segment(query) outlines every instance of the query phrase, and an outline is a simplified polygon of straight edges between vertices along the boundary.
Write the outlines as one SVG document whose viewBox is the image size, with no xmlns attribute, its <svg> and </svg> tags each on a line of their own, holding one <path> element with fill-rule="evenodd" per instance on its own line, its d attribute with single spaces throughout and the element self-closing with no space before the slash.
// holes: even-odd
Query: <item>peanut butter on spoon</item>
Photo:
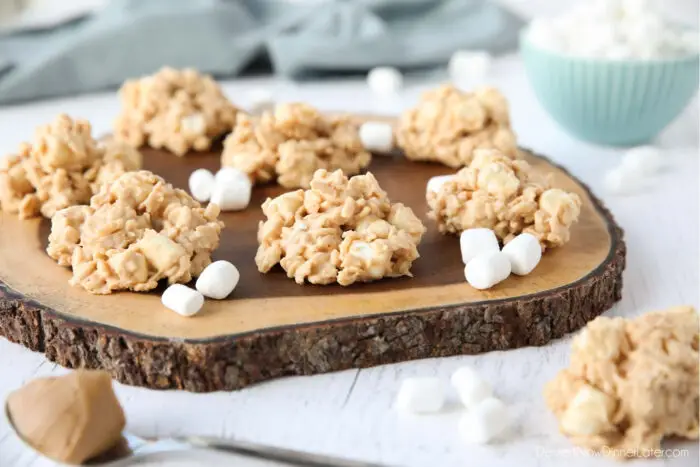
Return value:
<svg viewBox="0 0 700 467">
<path fill-rule="evenodd" d="M 8 413 L 16 430 L 28 444 L 46 456 L 58 461 L 69 464 L 80 464 L 114 447 L 121 440 L 121 433 L 125 425 L 125 415 L 114 393 L 110 376 L 107 372 L 79 370 L 64 376 L 43 378 L 31 381 L 8 396 L 7 403 Z"/>
</svg>

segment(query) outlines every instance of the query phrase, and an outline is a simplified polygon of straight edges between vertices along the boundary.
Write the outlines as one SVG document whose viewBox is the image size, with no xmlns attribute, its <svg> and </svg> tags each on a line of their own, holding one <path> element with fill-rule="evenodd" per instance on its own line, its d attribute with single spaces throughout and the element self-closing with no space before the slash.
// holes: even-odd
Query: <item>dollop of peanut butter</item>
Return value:
<svg viewBox="0 0 700 467">
<path fill-rule="evenodd" d="M 9 395 L 7 399 L 8 412 L 12 423 L 24 441 L 46 456 L 63 463 L 72 464 L 80 464 L 112 448 L 120 441 L 122 431 L 125 425 L 125 416 L 113 390 L 110 376 L 107 372 L 99 371 L 79 370 L 64 376 L 35 379 Z"/>
</svg>

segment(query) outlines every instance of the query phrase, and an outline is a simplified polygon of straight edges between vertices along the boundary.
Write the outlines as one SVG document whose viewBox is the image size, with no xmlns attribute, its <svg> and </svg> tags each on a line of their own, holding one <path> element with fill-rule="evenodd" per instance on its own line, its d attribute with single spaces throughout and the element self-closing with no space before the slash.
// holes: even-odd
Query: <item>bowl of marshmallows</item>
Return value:
<svg viewBox="0 0 700 467">
<path fill-rule="evenodd" d="M 625 146 L 649 142 L 683 111 L 698 90 L 698 35 L 696 31 L 667 21 L 650 6 L 647 0 L 592 0 L 558 17 L 534 19 L 521 35 L 520 46 L 528 77 L 541 104 L 561 126 L 576 137 L 594 143 Z"/>
</svg>

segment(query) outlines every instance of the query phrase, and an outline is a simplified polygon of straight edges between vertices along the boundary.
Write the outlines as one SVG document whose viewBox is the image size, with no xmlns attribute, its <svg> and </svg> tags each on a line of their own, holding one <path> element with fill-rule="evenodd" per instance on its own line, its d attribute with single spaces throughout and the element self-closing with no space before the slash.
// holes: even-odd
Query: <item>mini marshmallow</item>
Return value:
<svg viewBox="0 0 700 467">
<path fill-rule="evenodd" d="M 244 172 L 236 168 L 232 167 L 223 167 L 215 174 L 215 182 L 218 184 L 226 183 L 230 183 L 236 181 L 246 181 L 250 184 L 250 179 L 248 175 Z"/>
<path fill-rule="evenodd" d="M 691 30 L 686 30 L 678 33 L 677 41 L 684 46 L 686 50 L 690 53 L 692 53 L 698 49 L 698 45 L 700 42 L 700 37 L 697 31 Z"/>
<path fill-rule="evenodd" d="M 188 184 L 191 193 L 194 199 L 200 202 L 205 202 L 209 201 L 213 187 L 214 187 L 215 179 L 214 175 L 207 169 L 197 169 L 191 173 Z"/>
<path fill-rule="evenodd" d="M 203 115 L 200 113 L 195 113 L 182 118 L 180 122 L 180 126 L 183 133 L 193 135 L 203 135 L 206 131 L 206 122 Z"/>
<path fill-rule="evenodd" d="M 394 148 L 393 139 L 393 129 L 391 125 L 383 122 L 364 122 L 359 129 L 359 137 L 365 149 L 369 151 L 384 153 L 390 152 Z"/>
<path fill-rule="evenodd" d="M 558 28 L 550 20 L 537 18 L 532 20 L 532 21 L 528 27 L 528 36 L 531 41 L 547 49 L 555 49 L 561 45 L 564 40 L 559 34 Z"/>
<path fill-rule="evenodd" d="M 492 56 L 486 51 L 459 50 L 453 54 L 448 63 L 448 70 L 451 81 L 460 87 L 470 87 L 476 84 L 483 83 L 487 76 L 493 60 Z"/>
<path fill-rule="evenodd" d="M 624 9 L 626 15 L 631 16 L 639 16 L 643 15 L 647 11 L 652 8 L 648 0 L 616 0 L 609 3 L 615 4 L 617 3 L 621 4 Z"/>
<path fill-rule="evenodd" d="M 491 229 L 485 228 L 475 228 L 464 230 L 460 235 L 460 246 L 463 263 L 466 265 L 468 262 L 480 254 L 500 251 L 499 243 L 495 234 Z"/>
<path fill-rule="evenodd" d="M 354 241 L 351 245 L 349 254 L 363 261 L 363 262 L 370 267 L 368 271 L 371 277 L 379 279 L 383 276 L 385 272 L 384 263 L 375 261 L 380 253 L 368 243 L 363 241 Z"/>
<path fill-rule="evenodd" d="M 210 202 L 218 205 L 221 211 L 236 211 L 245 209 L 249 204 L 251 196 L 252 186 L 250 180 L 232 180 L 225 182 L 227 183 L 219 182 L 215 183 L 211 196 Z"/>
<path fill-rule="evenodd" d="M 367 82 L 370 89 L 373 93 L 381 97 L 389 97 L 398 93 L 403 85 L 403 77 L 400 71 L 392 67 L 377 67 L 370 70 L 367 76 Z"/>
<path fill-rule="evenodd" d="M 367 262 L 372 260 L 376 255 L 376 253 L 369 243 L 362 241 L 356 241 L 351 244 L 349 252 L 351 255 L 363 260 Z"/>
<path fill-rule="evenodd" d="M 653 175 L 662 169 L 664 165 L 664 160 L 660 150 L 650 146 L 640 146 L 628 150 L 623 157 L 621 165 L 622 169 L 640 175 Z"/>
<path fill-rule="evenodd" d="M 439 378 L 431 377 L 416 377 L 414 378 L 408 378 L 403 381 L 396 398 L 396 406 L 400 411 L 412 413 L 426 413 L 437 412 L 443 407 L 445 400 L 445 392 L 442 383 Z"/>
<path fill-rule="evenodd" d="M 466 442 L 474 444 L 485 444 L 503 435 L 512 423 L 510 411 L 500 400 L 490 397 L 485 399 L 465 413 L 461 418 L 459 422 L 459 432 L 461 436 Z"/>
<path fill-rule="evenodd" d="M 489 383 L 482 379 L 480 375 L 475 370 L 470 367 L 465 366 L 458 369 L 452 374 L 451 382 L 464 406 L 468 409 L 474 407 L 484 400 L 492 396 L 492 389 Z"/>
<path fill-rule="evenodd" d="M 163 293 L 161 299 L 162 304 L 167 308 L 185 317 L 189 317 L 194 315 L 200 311 L 204 303 L 204 296 L 198 291 L 190 288 L 182 284 L 171 284 Z"/>
<path fill-rule="evenodd" d="M 264 88 L 255 88 L 248 92 L 249 112 L 254 115 L 258 115 L 267 110 L 271 110 L 275 104 L 272 92 Z"/>
<path fill-rule="evenodd" d="M 493 251 L 479 254 L 468 262 L 465 268 L 465 277 L 468 283 L 473 287 L 480 290 L 488 289 L 508 278 L 511 272 L 511 266 L 510 261 L 506 255 L 499 251 Z"/>
<path fill-rule="evenodd" d="M 542 249 L 538 240 L 534 235 L 527 233 L 522 233 L 514 238 L 503 247 L 502 253 L 506 255 L 510 261 L 511 267 L 511 272 L 518 275 L 527 275 L 537 266 L 541 259 L 542 255 Z"/>
<path fill-rule="evenodd" d="M 609 424 L 609 414 L 614 411 L 615 403 L 614 399 L 602 392 L 587 385 L 583 385 L 578 389 L 573 398 L 569 400 L 567 408 L 562 414 L 560 420 L 560 426 L 565 434 L 577 436 L 595 436 L 608 428 Z"/>
<path fill-rule="evenodd" d="M 448 181 L 454 178 L 454 175 L 441 175 L 443 176 L 438 176 L 430 178 L 427 184 L 426 189 L 426 194 L 429 192 L 435 192 L 435 193 L 439 192 L 442 186 Z"/>
<path fill-rule="evenodd" d="M 237 268 L 231 262 L 221 260 L 214 262 L 207 266 L 196 281 L 196 288 L 200 293 L 206 297 L 220 300 L 229 296 L 233 291 L 238 283 L 240 278 L 240 274 Z"/>
<path fill-rule="evenodd" d="M 615 60 L 624 60 L 632 58 L 633 54 L 633 50 L 627 45 L 617 44 L 610 47 L 605 50 L 604 54 L 606 59 Z"/>
<path fill-rule="evenodd" d="M 632 194 L 641 190 L 647 187 L 641 175 L 627 170 L 620 166 L 607 172 L 604 177 L 604 183 L 606 190 L 613 194 L 623 195 Z"/>
</svg>

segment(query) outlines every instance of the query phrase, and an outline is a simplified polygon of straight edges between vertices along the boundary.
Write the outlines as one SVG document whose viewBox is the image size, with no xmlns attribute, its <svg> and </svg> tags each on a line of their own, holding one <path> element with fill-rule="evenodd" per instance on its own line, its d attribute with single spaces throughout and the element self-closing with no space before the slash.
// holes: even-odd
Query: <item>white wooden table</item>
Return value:
<svg viewBox="0 0 700 467">
<path fill-rule="evenodd" d="M 129 430 L 144 435 L 200 434 L 233 437 L 280 446 L 400 466 L 548 466 L 619 465 L 609 460 L 595 459 L 575 449 L 558 432 L 554 418 L 545 408 L 540 390 L 568 361 L 570 337 L 546 346 L 472 356 L 428 360 L 308 377 L 285 378 L 231 393 L 193 394 L 181 392 L 165 392 L 115 385 L 126 411 Z M 592 187 L 606 203 L 624 229 L 629 252 L 622 300 L 608 315 L 633 316 L 649 310 L 680 304 L 698 305 L 698 119 L 697 100 L 656 142 L 671 151 L 671 168 L 645 194 L 618 198 L 604 193 L 601 174 L 619 161 L 620 151 L 581 143 L 564 134 L 537 104 L 517 59 L 511 56 L 496 63 L 492 82 L 502 88 L 511 102 L 513 121 L 522 145 L 551 156 Z M 489 446 L 469 446 L 458 439 L 457 425 L 460 413 L 456 408 L 438 416 L 402 417 L 391 406 L 401 379 L 416 375 L 437 375 L 447 382 L 452 371 L 464 363 L 477 367 L 496 389 L 497 395 L 512 407 L 518 423 L 510 440 Z M 434 84 L 427 78 L 410 81 L 400 102 L 376 104 L 360 79 L 298 84 L 249 79 L 225 84 L 226 91 L 235 102 L 246 105 L 246 90 L 263 85 L 273 87 L 279 100 L 302 100 L 330 110 L 394 113 L 415 101 L 420 92 Z M 108 131 L 119 106 L 114 92 L 98 95 L 0 108 L 0 154 L 14 149 L 21 140 L 30 139 L 35 125 L 47 122 L 59 111 L 91 120 L 97 135 Z M 29 379 L 64 372 L 40 355 L 0 338 L 0 399 Z M 0 466 L 36 467 L 54 465 L 25 449 L 3 421 L 0 425 Z M 698 465 L 697 442 L 668 444 L 686 450 L 685 456 L 658 461 L 636 461 L 626 465 Z M 231 458 L 212 458 L 198 454 L 173 461 L 157 461 L 158 465 L 223 465 Z M 263 464 L 237 460 L 236 466 Z"/>
</svg>

